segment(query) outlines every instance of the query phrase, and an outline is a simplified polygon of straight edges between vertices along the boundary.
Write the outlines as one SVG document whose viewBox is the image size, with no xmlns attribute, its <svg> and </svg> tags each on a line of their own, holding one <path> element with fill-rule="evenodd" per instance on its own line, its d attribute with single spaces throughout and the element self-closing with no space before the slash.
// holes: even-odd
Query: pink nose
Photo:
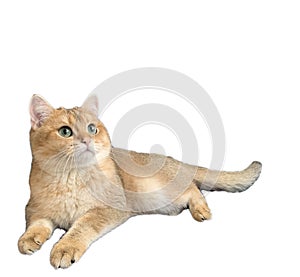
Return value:
<svg viewBox="0 0 300 277">
<path fill-rule="evenodd" d="M 86 137 L 82 139 L 81 142 L 87 145 L 89 145 L 89 144 L 91 140 L 89 137 Z"/>
</svg>

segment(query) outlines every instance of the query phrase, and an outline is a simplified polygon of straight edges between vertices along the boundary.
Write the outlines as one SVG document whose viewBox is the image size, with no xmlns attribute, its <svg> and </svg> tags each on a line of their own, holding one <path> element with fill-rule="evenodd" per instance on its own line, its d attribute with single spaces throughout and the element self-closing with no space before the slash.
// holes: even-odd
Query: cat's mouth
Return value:
<svg viewBox="0 0 300 277">
<path fill-rule="evenodd" d="M 80 151 L 77 151 L 77 153 L 78 157 L 83 157 L 91 155 L 95 155 L 95 152 L 93 148 L 88 146 L 84 146 L 86 147 L 80 147 L 82 148 L 78 149 Z"/>
<path fill-rule="evenodd" d="M 94 150 L 89 148 L 88 146 L 86 149 L 81 152 L 81 154 L 92 153 L 90 154 L 95 154 Z"/>
<path fill-rule="evenodd" d="M 76 158 L 77 166 L 86 166 L 94 163 L 96 159 L 96 153 L 94 148 L 93 145 L 81 145 L 75 150 L 77 150 L 75 156 L 76 154 Z"/>
<path fill-rule="evenodd" d="M 85 149 L 80 149 L 82 150 L 77 152 L 77 156 L 76 160 L 77 162 L 77 166 L 86 166 L 94 163 L 95 161 L 95 151 L 93 149 L 87 148 Z"/>
</svg>

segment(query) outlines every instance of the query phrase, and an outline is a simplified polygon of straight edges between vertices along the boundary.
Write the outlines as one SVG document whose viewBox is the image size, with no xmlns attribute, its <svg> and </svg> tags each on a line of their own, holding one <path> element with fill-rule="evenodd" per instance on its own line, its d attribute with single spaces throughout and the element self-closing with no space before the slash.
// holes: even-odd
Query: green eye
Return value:
<svg viewBox="0 0 300 277">
<path fill-rule="evenodd" d="M 59 135 L 65 138 L 71 137 L 72 136 L 72 132 L 71 128 L 67 126 L 65 126 L 61 127 L 58 131 Z"/>
<path fill-rule="evenodd" d="M 89 133 L 94 135 L 97 134 L 98 130 L 94 124 L 89 124 L 88 127 L 88 131 Z"/>
</svg>

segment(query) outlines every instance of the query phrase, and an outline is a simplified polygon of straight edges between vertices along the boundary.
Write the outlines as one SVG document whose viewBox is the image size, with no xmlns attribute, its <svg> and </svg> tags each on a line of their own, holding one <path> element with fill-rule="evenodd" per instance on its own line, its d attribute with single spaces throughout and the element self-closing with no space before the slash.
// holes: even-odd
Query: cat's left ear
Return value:
<svg viewBox="0 0 300 277">
<path fill-rule="evenodd" d="M 50 115 L 53 112 L 54 108 L 44 99 L 40 96 L 36 94 L 32 96 L 30 104 L 30 109 L 31 125 L 34 130 L 40 127 L 41 127 L 44 122 Z"/>
<path fill-rule="evenodd" d="M 98 97 L 94 94 L 93 94 L 86 99 L 81 107 L 82 108 L 92 113 L 97 117 L 98 117 L 98 112 L 99 106 Z"/>
</svg>

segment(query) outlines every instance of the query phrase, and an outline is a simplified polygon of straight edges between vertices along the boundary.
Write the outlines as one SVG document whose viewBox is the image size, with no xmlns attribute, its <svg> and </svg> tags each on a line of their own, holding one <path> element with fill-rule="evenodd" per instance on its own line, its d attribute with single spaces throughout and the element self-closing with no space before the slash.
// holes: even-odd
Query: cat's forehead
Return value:
<svg viewBox="0 0 300 277">
<path fill-rule="evenodd" d="M 79 107 L 76 107 L 69 109 L 63 107 L 59 107 L 61 108 L 56 109 L 55 116 L 57 123 L 61 124 L 77 126 L 76 125 L 86 124 L 92 121 L 97 121 L 97 118 L 91 113 Z"/>
</svg>

